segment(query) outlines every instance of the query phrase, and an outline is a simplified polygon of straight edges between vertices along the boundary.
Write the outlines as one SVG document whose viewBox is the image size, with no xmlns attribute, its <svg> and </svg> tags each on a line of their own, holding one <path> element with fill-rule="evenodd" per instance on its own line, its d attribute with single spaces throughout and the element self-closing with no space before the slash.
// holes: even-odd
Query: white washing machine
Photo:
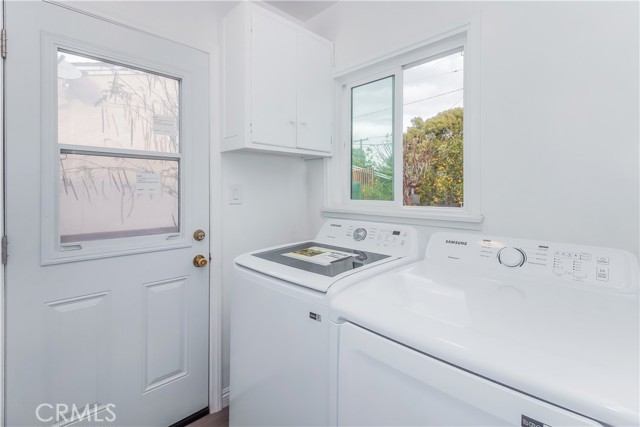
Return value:
<svg viewBox="0 0 640 427">
<path fill-rule="evenodd" d="M 332 303 L 332 322 L 340 341 L 333 363 L 336 398 L 332 406 L 332 423 L 342 425 L 498 426 L 503 425 L 530 427 L 557 426 L 639 426 L 639 321 L 638 262 L 633 255 L 617 250 L 546 242 L 459 234 L 437 233 L 430 238 L 425 260 L 359 283 L 336 296 Z"/>
<path fill-rule="evenodd" d="M 412 227 L 358 221 L 328 220 L 315 239 L 245 254 L 236 258 L 231 295 L 230 346 L 230 425 L 325 426 L 329 424 L 329 356 L 336 343 L 330 344 L 329 323 L 329 301 L 342 290 L 359 281 L 414 261 L 418 258 L 417 234 Z"/>
</svg>

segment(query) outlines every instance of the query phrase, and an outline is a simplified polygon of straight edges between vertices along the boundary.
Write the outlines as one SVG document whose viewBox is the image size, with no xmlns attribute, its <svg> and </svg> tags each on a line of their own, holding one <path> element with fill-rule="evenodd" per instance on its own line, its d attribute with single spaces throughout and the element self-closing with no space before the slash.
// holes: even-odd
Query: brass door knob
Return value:
<svg viewBox="0 0 640 427">
<path fill-rule="evenodd" d="M 205 237 L 206 235 L 204 231 L 200 229 L 197 229 L 193 234 L 193 238 L 197 241 L 202 241 Z"/>
<path fill-rule="evenodd" d="M 199 268 L 206 267 L 208 263 L 208 260 L 202 255 L 196 255 L 193 260 L 193 262 L 194 266 Z"/>
</svg>

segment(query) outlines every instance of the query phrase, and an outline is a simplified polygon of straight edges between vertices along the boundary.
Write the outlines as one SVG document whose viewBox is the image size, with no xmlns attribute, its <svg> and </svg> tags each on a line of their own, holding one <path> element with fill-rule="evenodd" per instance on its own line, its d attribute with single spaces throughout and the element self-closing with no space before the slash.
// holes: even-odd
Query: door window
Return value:
<svg viewBox="0 0 640 427">
<path fill-rule="evenodd" d="M 115 252 L 125 253 L 169 247 L 185 242 L 182 235 L 184 213 L 181 206 L 183 180 L 181 116 L 181 89 L 182 79 L 109 59 L 99 53 L 81 53 L 72 48 L 58 45 L 54 51 L 56 63 L 54 73 L 57 81 L 53 103 L 44 104 L 53 107 L 51 114 L 54 139 L 45 136 L 46 149 L 45 165 L 57 178 L 48 182 L 55 186 L 52 200 L 45 194 L 45 206 L 52 206 L 51 213 L 45 216 L 45 230 L 56 230 L 43 236 L 50 256 L 45 253 L 44 263 L 51 259 L 90 258 L 111 255 Z"/>
</svg>

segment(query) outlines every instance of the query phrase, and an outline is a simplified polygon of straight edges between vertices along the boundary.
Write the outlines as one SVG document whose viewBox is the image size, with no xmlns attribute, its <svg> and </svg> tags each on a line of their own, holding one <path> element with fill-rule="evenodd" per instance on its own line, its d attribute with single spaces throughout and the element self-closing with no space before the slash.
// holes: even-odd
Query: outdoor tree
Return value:
<svg viewBox="0 0 640 427">
<path fill-rule="evenodd" d="M 416 204 L 412 202 L 411 194 L 419 196 L 419 205 L 434 206 L 459 207 L 463 205 L 463 108 L 456 108 L 444 111 L 429 119 L 415 118 L 411 121 L 411 125 L 403 136 L 403 199 L 405 205 Z"/>
</svg>

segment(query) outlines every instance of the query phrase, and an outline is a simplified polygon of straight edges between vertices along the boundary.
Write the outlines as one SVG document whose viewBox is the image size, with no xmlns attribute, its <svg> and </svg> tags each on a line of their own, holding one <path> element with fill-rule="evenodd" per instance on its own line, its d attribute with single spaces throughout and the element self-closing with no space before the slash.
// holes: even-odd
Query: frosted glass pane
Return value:
<svg viewBox="0 0 640 427">
<path fill-rule="evenodd" d="M 59 210 L 61 243 L 144 235 L 171 233 L 179 231 L 179 160 L 142 159 L 136 158 L 61 153 L 60 159 Z"/>
<path fill-rule="evenodd" d="M 175 153 L 179 153 L 179 93 L 180 81 L 175 79 L 63 51 L 58 51 L 57 83 L 58 89 L 58 143 L 66 144 Z"/>
</svg>

